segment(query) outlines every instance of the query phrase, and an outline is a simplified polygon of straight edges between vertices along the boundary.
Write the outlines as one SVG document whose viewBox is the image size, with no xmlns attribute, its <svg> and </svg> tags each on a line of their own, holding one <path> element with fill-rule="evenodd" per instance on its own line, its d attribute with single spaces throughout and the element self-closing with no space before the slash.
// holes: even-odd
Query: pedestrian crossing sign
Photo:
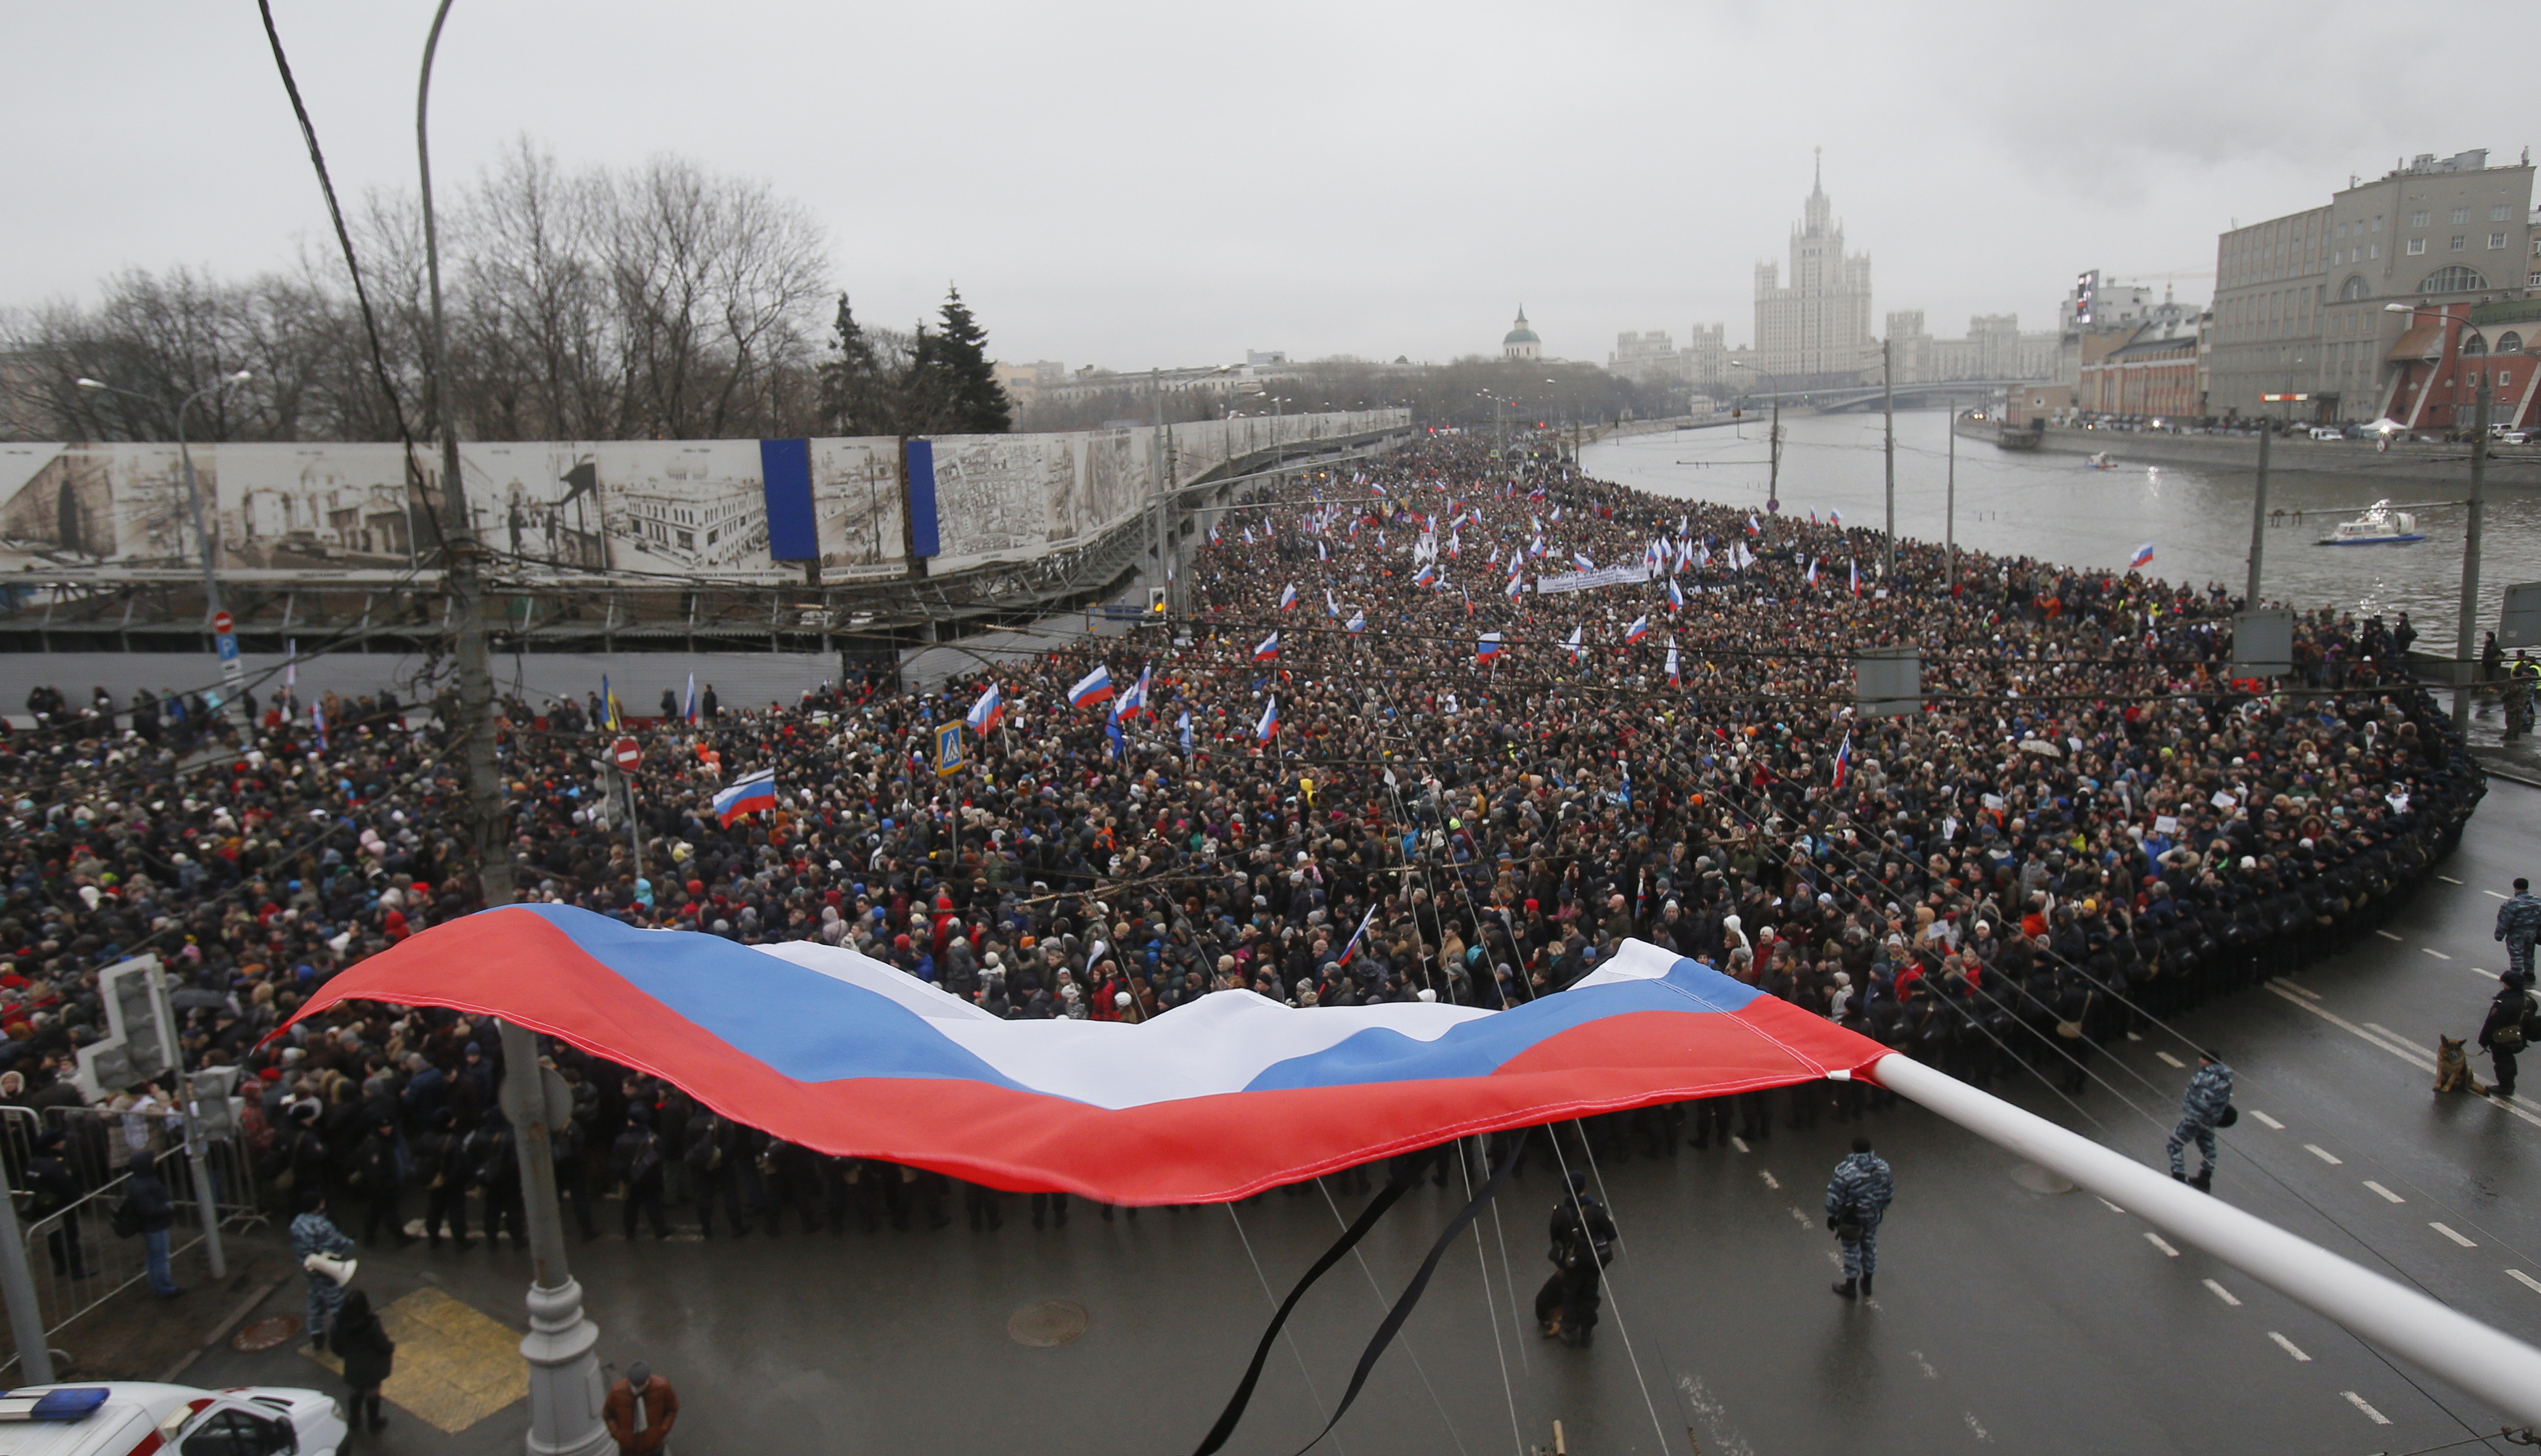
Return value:
<svg viewBox="0 0 2541 1456">
<path fill-rule="evenodd" d="M 948 776 L 960 770 L 964 765 L 963 723 L 957 721 L 937 726 L 935 730 L 938 777 Z"/>
</svg>

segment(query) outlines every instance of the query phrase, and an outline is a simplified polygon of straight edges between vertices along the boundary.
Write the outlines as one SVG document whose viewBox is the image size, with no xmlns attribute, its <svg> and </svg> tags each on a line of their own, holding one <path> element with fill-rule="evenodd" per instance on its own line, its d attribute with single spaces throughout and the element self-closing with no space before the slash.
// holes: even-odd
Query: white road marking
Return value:
<svg viewBox="0 0 2541 1456">
<path fill-rule="evenodd" d="M 2374 1180 L 2364 1180 L 2363 1186 L 2391 1203 L 2404 1203 L 2406 1200 Z"/>
<path fill-rule="evenodd" d="M 1815 1223 L 1806 1211 L 1796 1206 L 1791 1206 L 1789 1210 L 1796 1223 L 1804 1229 L 1810 1229 L 1815 1227 Z"/>
<path fill-rule="evenodd" d="M 2298 1362 L 2309 1362 L 2311 1357 L 2281 1333 L 2270 1331 L 2270 1339 Z"/>
<path fill-rule="evenodd" d="M 2334 1166 L 2342 1164 L 2343 1160 L 2315 1143 L 2305 1143 L 2304 1148 L 2326 1163 Z"/>
<path fill-rule="evenodd" d="M 2278 994 L 2289 1004 L 2300 1008 L 2405 1060 L 2431 1074 L 2436 1069 L 2432 1058 L 2402 1043 L 2384 1037 L 2298 998 L 2296 994 L 2311 995 L 2308 991 L 2273 980 L 2265 983 L 2265 988 Z M 2527 1123 L 2541 1128 L 2541 1113 L 2536 1113 L 2519 1095 L 2511 1103 L 2491 1099 Z"/>
<path fill-rule="evenodd" d="M 2483 893 L 2502 901 L 2509 899 L 2506 895 L 2491 890 L 2484 890 Z"/>
<path fill-rule="evenodd" d="M 1980 1441 L 1991 1443 L 1991 1434 L 1971 1412 L 1963 1412 L 1963 1419 L 1967 1426 Z"/>
<path fill-rule="evenodd" d="M 2401 937 L 2387 930 L 2377 929 L 2376 934 L 2396 943 L 2401 942 Z"/>
<path fill-rule="evenodd" d="M 2123 1215 L 2126 1210 L 2102 1197 L 2099 1201 L 2113 1212 Z"/>
<path fill-rule="evenodd" d="M 2184 1069 L 2186 1064 L 2167 1052 L 2163 1051 L 2156 1051 L 2155 1056 L 2161 1060 L 2172 1067 Z"/>
<path fill-rule="evenodd" d="M 2429 1226 L 2463 1248 L 2477 1248 L 2477 1244 L 2442 1222 L 2430 1222 Z"/>
<path fill-rule="evenodd" d="M 2155 1247 L 2168 1257 L 2175 1258 L 2180 1257 L 2178 1250 L 2164 1240 L 2157 1233 L 2146 1231 L 2143 1236 Z"/>
<path fill-rule="evenodd" d="M 2451 957 L 2431 947 L 2422 947 L 2422 952 L 2441 961 L 2451 961 Z"/>
<path fill-rule="evenodd" d="M 2439 874 L 2435 877 L 2442 880 L 2446 883 L 2461 887 L 2464 883 L 2449 876 Z"/>
<path fill-rule="evenodd" d="M 2536 1292 L 2541 1294 L 2541 1281 L 2519 1270 L 2513 1269 L 2508 1269 L 2505 1272 L 2510 1276 Z"/>
<path fill-rule="evenodd" d="M 2314 1002 L 2320 1001 L 2322 997 L 2317 993 L 2307 988 L 2289 982 L 2282 983 L 2288 989 Z"/>
<path fill-rule="evenodd" d="M 1740 1136 L 1733 1134 L 1728 1139 L 1731 1145 L 1740 1153 L 1745 1154 L 1751 1152 L 1751 1148 Z"/>
<path fill-rule="evenodd" d="M 2404 1036 L 2376 1023 L 2359 1023 L 2365 1029 L 2419 1053 L 2432 1056 L 2433 1053 L 2422 1045 L 2410 1041 Z"/>
<path fill-rule="evenodd" d="M 1780 1186 L 1773 1174 L 1768 1170 L 1759 1169 L 1759 1176 L 1768 1188 L 1779 1191 Z"/>
<path fill-rule="evenodd" d="M 2341 1392 L 2345 1399 L 2373 1422 L 2379 1425 L 2388 1425 L 2392 1422 L 2360 1395 L 2353 1391 Z"/>
<path fill-rule="evenodd" d="M 2129 1031 L 2126 1036 L 2130 1042 L 2142 1042 L 2143 1038 L 2141 1033 L 2133 1031 Z"/>
<path fill-rule="evenodd" d="M 2248 1109 L 2249 1116 L 2273 1130 L 2285 1130 L 2285 1125 L 2264 1112 L 2253 1109 Z"/>
<path fill-rule="evenodd" d="M 2204 1285 L 2230 1307 L 2240 1307 L 2242 1302 L 2215 1279 L 2210 1277 L 2203 1280 Z"/>
<path fill-rule="evenodd" d="M 1926 1379 L 1938 1380 L 1937 1372 L 1925 1357 L 1921 1350 L 1917 1349 L 1910 1352 L 1920 1368 L 1921 1372 Z"/>
</svg>

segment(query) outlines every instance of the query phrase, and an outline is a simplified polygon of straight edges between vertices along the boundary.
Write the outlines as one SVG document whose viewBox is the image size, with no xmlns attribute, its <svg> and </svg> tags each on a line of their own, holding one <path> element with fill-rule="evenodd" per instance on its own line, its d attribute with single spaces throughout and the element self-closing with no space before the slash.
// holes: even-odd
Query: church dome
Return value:
<svg viewBox="0 0 2541 1456">
<path fill-rule="evenodd" d="M 1510 331 L 1504 335 L 1503 346 L 1521 344 L 1537 344 L 1541 342 L 1540 338 L 1528 326 L 1528 322 L 1521 308 L 1516 318 L 1514 326 Z"/>
</svg>

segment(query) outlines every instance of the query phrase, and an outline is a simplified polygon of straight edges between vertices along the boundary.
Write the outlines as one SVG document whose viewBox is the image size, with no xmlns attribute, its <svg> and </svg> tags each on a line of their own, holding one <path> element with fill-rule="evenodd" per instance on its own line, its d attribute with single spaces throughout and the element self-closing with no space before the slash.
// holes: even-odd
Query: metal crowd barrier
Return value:
<svg viewBox="0 0 2541 1456">
<path fill-rule="evenodd" d="M 206 1242 L 193 1164 L 186 1154 L 181 1120 L 165 1112 L 141 1116 L 98 1107 L 46 1108 L 41 1120 L 30 1109 L 0 1106 L 0 1167 L 4 1165 L 34 1297 L 46 1338 L 147 1279 L 146 1249 L 142 1237 L 117 1238 L 110 1229 L 109 1212 L 128 1191 L 130 1154 L 147 1152 L 177 1213 L 169 1235 L 172 1262 Z M 236 1136 L 206 1135 L 202 1148 L 214 1208 L 223 1230 L 251 1227 L 266 1221 L 250 1152 Z M 68 1204 L 38 1213 L 28 1172 L 41 1131 L 58 1128 L 64 1136 L 61 1154 L 79 1194 Z M 0 1372 L 19 1365 L 21 1356 L 13 1342 L 0 1362 Z"/>
</svg>

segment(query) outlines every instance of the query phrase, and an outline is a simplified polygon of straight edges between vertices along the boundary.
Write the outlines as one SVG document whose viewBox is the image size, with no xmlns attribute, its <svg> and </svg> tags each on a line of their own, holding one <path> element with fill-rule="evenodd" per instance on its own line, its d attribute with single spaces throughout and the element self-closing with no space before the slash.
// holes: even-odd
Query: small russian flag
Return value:
<svg viewBox="0 0 2541 1456">
<path fill-rule="evenodd" d="M 1502 644 L 1502 634 L 1496 631 L 1482 634 L 1478 642 L 1477 651 L 1477 661 L 1488 661 L 1498 655 Z"/>
<path fill-rule="evenodd" d="M 1667 583 L 1667 594 L 1671 613 L 1681 612 L 1685 604 L 1685 598 L 1678 583 L 1671 576 Z"/>
<path fill-rule="evenodd" d="M 1125 721 L 1133 719 L 1147 708 L 1151 667 L 1142 667 L 1140 678 L 1116 701 L 1113 717 L 1117 720 Z"/>
<path fill-rule="evenodd" d="M 1115 690 L 1106 665 L 1098 663 L 1093 670 L 1071 688 L 1068 695 L 1072 705 L 1080 707 L 1093 706 L 1112 697 Z"/>
<path fill-rule="evenodd" d="M 1851 758 L 1850 733 L 1843 741 L 1835 758 L 1833 772 L 1833 787 L 1839 789 L 1844 788 L 1849 780 Z"/>
<path fill-rule="evenodd" d="M 753 812 L 773 809 L 775 802 L 772 768 L 764 768 L 750 774 L 713 796 L 713 808 L 722 826 L 728 827 L 736 820 Z"/>
<path fill-rule="evenodd" d="M 2152 543 L 2145 543 L 2138 547 L 2129 564 L 2129 571 L 2138 570 L 2152 562 L 2154 555 L 2154 547 Z"/>
<path fill-rule="evenodd" d="M 1419 586 L 1426 586 L 1431 584 L 1435 581 L 1437 574 L 1434 565 L 1425 565 L 1416 575 L 1413 580 L 1413 584 Z"/>
<path fill-rule="evenodd" d="M 993 682 L 988 685 L 966 717 L 966 721 L 973 730 L 984 736 L 994 728 L 1003 710 L 1002 694 L 998 686 Z"/>
<path fill-rule="evenodd" d="M 1575 626 L 1566 644 L 1574 666 L 1584 660 L 1585 650 L 1583 643 L 1584 626 Z"/>
<path fill-rule="evenodd" d="M 1254 657 L 1258 662 L 1275 659 L 1279 651 L 1278 634 L 1275 630 L 1255 648 Z"/>
<path fill-rule="evenodd" d="M 1628 626 L 1625 639 L 1627 644 L 1636 643 L 1650 633 L 1649 622 L 1646 615 L 1638 618 Z"/>
<path fill-rule="evenodd" d="M 1679 652 L 1676 644 L 1672 642 L 1668 646 L 1665 668 L 1668 683 L 1671 688 L 1681 687 Z"/>
<path fill-rule="evenodd" d="M 1574 552 L 1572 560 L 1581 572 L 1591 571 L 1595 570 L 1593 560 L 1584 552 Z"/>
<path fill-rule="evenodd" d="M 1293 610 L 1299 596 L 1295 585 L 1292 581 L 1283 587 L 1278 603 L 1278 610 L 1282 612 Z"/>
<path fill-rule="evenodd" d="M 1523 595 L 1523 574 L 1521 570 L 1512 572 L 1504 589 L 1506 597 L 1515 602 Z"/>
<path fill-rule="evenodd" d="M 1257 726 L 1257 738 L 1266 742 L 1271 739 L 1278 731 L 1278 714 L 1275 693 L 1269 699 L 1264 713 Z"/>
<path fill-rule="evenodd" d="M 1355 610 L 1346 624 L 1346 630 L 1353 635 L 1360 632 L 1366 627 L 1366 619 L 1363 610 Z"/>
</svg>

